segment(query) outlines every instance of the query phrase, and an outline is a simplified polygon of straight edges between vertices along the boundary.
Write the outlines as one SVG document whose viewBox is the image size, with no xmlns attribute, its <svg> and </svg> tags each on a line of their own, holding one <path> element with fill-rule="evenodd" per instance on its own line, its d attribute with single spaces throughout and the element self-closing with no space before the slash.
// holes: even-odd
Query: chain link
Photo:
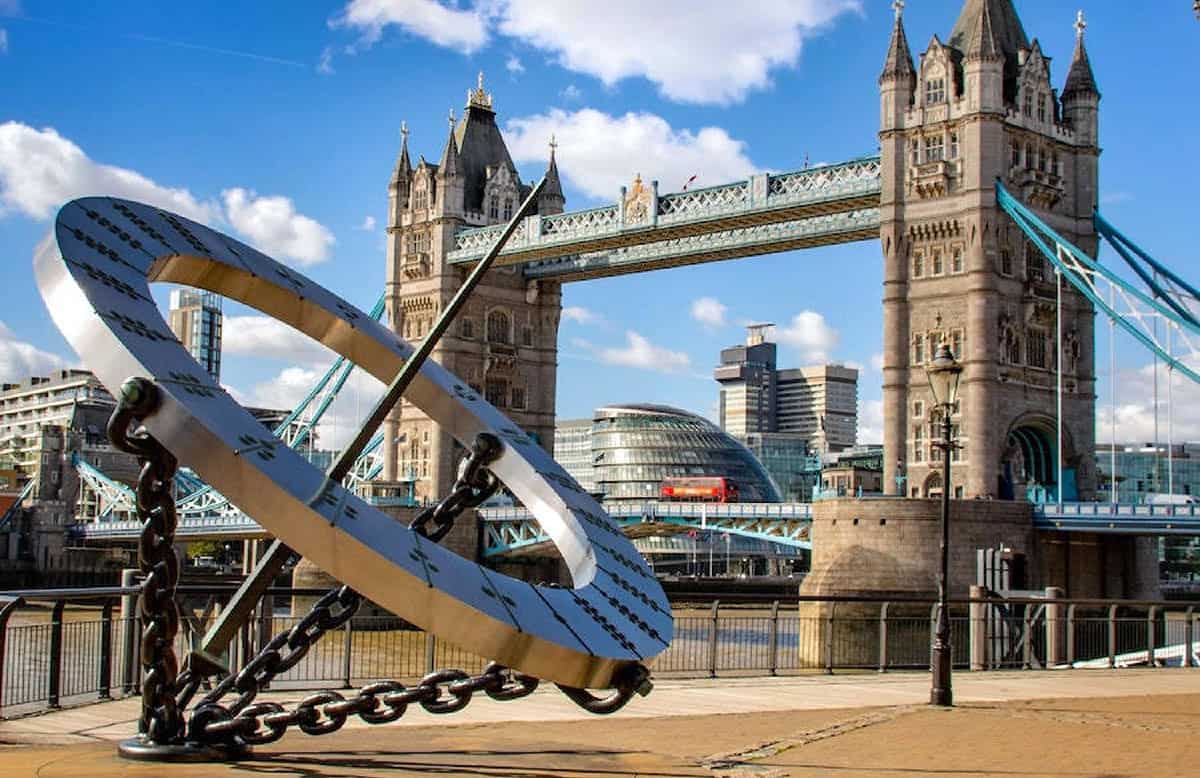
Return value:
<svg viewBox="0 0 1200 778">
<path fill-rule="evenodd" d="M 453 527 L 456 519 L 464 510 L 477 507 L 493 495 L 500 486 L 500 481 L 486 467 L 502 453 L 503 445 L 497 436 L 487 432 L 476 435 L 470 454 L 460 465 L 457 479 L 450 493 L 435 506 L 422 510 L 409 525 L 412 530 L 434 542 L 440 542 Z"/>
<path fill-rule="evenodd" d="M 156 410 L 160 400 L 157 386 L 145 378 L 131 378 L 123 384 L 119 403 L 108 421 L 107 433 L 115 448 L 138 457 L 140 470 L 136 486 L 136 512 L 143 524 L 138 545 L 139 568 L 144 578 L 138 602 L 138 611 L 143 625 L 139 653 L 144 673 L 139 733 L 149 741 L 158 744 L 178 743 L 182 740 L 185 724 L 176 696 L 179 668 L 174 648 L 180 617 L 175 597 L 179 574 L 179 563 L 174 547 L 177 517 L 171 489 L 178 461 L 140 425 L 132 432 L 129 428 Z"/>
</svg>

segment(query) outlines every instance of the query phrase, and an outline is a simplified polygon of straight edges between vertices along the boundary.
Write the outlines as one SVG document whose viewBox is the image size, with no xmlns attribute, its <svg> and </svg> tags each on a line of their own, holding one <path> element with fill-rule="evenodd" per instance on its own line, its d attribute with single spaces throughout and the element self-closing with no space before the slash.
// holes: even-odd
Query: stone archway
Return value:
<svg viewBox="0 0 1200 778">
<path fill-rule="evenodd" d="M 1041 501 L 1055 497 L 1058 492 L 1059 453 L 1056 449 L 1056 428 L 1053 420 L 1042 416 L 1026 416 L 1014 422 L 1006 435 L 1005 448 L 1000 459 L 998 478 L 998 498 L 1003 499 Z M 1063 467 L 1063 486 L 1064 498 L 1075 499 L 1074 469 Z M 1065 429 L 1063 443 L 1066 457 L 1063 464 L 1072 462 L 1072 445 Z"/>
</svg>

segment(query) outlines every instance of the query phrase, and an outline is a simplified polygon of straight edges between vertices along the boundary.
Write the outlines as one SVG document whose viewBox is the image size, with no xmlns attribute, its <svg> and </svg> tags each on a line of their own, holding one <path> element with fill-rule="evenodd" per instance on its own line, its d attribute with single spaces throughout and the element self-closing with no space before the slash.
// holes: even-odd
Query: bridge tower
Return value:
<svg viewBox="0 0 1200 778">
<path fill-rule="evenodd" d="M 464 113 L 458 121 L 450 111 L 449 132 L 438 164 L 419 158 L 415 168 L 409 158 L 407 126 L 402 126 L 402 146 L 390 181 L 387 235 L 386 311 L 391 328 L 407 340 L 418 344 L 463 282 L 468 271 L 445 263 L 445 254 L 453 248 L 455 231 L 508 221 L 532 187 L 521 182 L 498 127 L 491 94 L 485 91 L 481 72 L 476 88 L 468 91 Z M 526 281 L 517 268 L 493 268 L 433 352 L 431 357 L 505 412 L 549 450 L 553 443 L 557 336 L 562 301 L 558 282 Z M 384 480 L 415 478 L 417 499 L 438 500 L 446 494 L 454 480 L 457 463 L 464 453 L 462 447 L 415 407 L 405 401 L 385 423 Z M 562 213 L 564 202 L 551 140 L 547 186 L 537 203 L 540 214 Z"/>
<path fill-rule="evenodd" d="M 952 496 L 1024 500 L 1041 489 L 1054 496 L 1057 470 L 1057 333 L 1062 331 L 1062 489 L 1066 499 L 1089 499 L 1095 487 L 1093 308 L 1070 284 L 1063 284 L 1060 324 L 1054 271 L 996 204 L 994 185 L 998 179 L 1063 235 L 1091 254 L 1097 251 L 1091 216 L 1097 196 L 1099 94 L 1084 45 L 1082 13 L 1076 23 L 1075 49 L 1061 95 L 1052 84 L 1050 61 L 1036 38 L 1029 41 L 1011 0 L 967 0 L 945 44 L 936 34 L 914 65 L 902 20 L 903 1 L 897 0 L 895 24 L 880 80 L 882 184 L 881 239 L 884 258 L 884 375 L 885 461 L 898 469 L 883 480 L 891 491 L 924 498 L 941 493 L 943 476 L 931 442 L 941 433 L 923 367 L 939 343 L 947 341 L 964 366 L 959 407 L 951 417 L 962 449 L 954 455 Z"/>
</svg>

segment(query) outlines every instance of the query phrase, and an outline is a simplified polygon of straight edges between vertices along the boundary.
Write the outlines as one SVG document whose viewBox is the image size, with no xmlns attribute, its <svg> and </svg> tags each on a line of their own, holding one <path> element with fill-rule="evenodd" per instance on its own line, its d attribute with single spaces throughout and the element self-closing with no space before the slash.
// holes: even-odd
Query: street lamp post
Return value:
<svg viewBox="0 0 1200 778">
<path fill-rule="evenodd" d="M 949 544 L 949 508 L 951 456 L 953 447 L 951 418 L 956 400 L 962 367 L 955 359 L 948 345 L 943 343 L 938 348 L 934 359 L 926 368 L 927 375 L 935 406 L 941 409 L 941 440 L 934 445 L 943 450 L 943 466 L 941 515 L 940 567 L 938 581 L 938 597 L 937 620 L 932 650 L 933 658 L 930 702 L 934 705 L 951 706 L 953 698 L 951 673 L 952 661 L 948 611 Z"/>
</svg>

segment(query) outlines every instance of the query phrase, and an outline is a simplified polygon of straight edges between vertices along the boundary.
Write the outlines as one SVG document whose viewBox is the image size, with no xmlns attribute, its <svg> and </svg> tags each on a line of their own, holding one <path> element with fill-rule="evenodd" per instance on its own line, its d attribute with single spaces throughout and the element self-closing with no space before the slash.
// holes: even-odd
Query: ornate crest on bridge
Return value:
<svg viewBox="0 0 1200 778">
<path fill-rule="evenodd" d="M 653 191 L 644 185 L 639 173 L 635 177 L 632 186 L 625 195 L 623 200 L 624 216 L 624 224 L 629 225 L 648 223 L 653 202 Z"/>
</svg>

